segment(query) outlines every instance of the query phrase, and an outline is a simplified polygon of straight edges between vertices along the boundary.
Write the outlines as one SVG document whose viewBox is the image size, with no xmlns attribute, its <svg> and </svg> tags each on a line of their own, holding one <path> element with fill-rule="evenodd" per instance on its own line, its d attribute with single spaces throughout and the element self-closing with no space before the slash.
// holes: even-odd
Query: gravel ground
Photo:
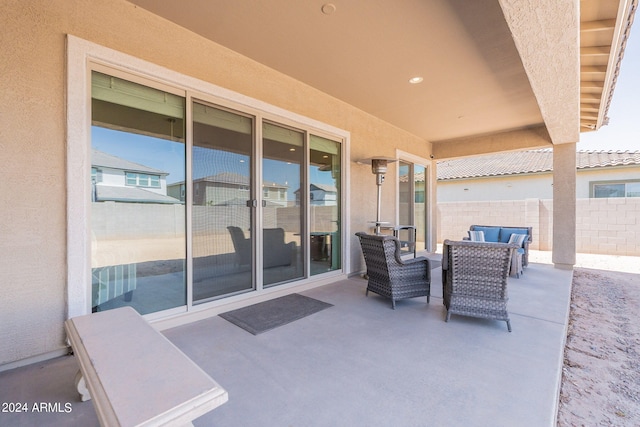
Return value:
<svg viewBox="0 0 640 427">
<path fill-rule="evenodd" d="M 640 426 L 640 257 L 585 257 L 579 257 L 577 265 L 588 265 L 593 268 L 576 267 L 574 271 L 571 305 L 558 414 L 558 426 Z"/>
</svg>

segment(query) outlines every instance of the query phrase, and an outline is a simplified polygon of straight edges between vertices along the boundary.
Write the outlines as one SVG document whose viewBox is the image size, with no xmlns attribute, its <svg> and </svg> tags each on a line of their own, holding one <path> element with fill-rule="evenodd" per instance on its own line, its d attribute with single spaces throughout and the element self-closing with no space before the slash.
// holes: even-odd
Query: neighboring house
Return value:
<svg viewBox="0 0 640 427">
<path fill-rule="evenodd" d="M 142 165 L 92 148 L 91 164 L 92 202 L 104 202 L 108 201 L 136 203 L 181 203 L 176 198 L 167 196 L 166 180 L 167 172 Z"/>
<path fill-rule="evenodd" d="M 337 206 L 337 189 L 334 185 L 318 184 L 310 183 L 310 204 L 313 206 Z M 300 189 L 295 191 L 296 203 L 298 206 L 300 203 Z"/>
<path fill-rule="evenodd" d="M 437 202 L 499 200 L 518 200 L 531 198 L 546 199 L 553 199 L 553 151 L 544 149 L 505 153 L 437 162 Z M 576 195 L 577 199 L 616 197 L 640 197 L 640 151 L 578 151 L 576 161 Z"/>
<path fill-rule="evenodd" d="M 251 199 L 249 177 L 245 175 L 235 173 L 226 172 L 195 179 L 193 181 L 193 204 L 203 206 L 238 205 L 246 205 L 247 200 Z M 270 205 L 288 206 L 288 198 L 287 194 L 288 186 L 286 185 L 268 181 L 263 181 L 263 190 L 262 199 Z M 182 181 L 168 186 L 168 194 L 184 202 L 185 200 L 185 183 Z"/>
</svg>

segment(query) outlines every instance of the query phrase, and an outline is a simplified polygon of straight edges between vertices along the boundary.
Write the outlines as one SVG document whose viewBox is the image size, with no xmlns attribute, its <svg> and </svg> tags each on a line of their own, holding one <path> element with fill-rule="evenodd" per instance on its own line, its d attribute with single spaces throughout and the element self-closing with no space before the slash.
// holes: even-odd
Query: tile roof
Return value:
<svg viewBox="0 0 640 427">
<path fill-rule="evenodd" d="M 553 151 L 548 149 L 502 153 L 483 156 L 478 156 L 452 160 L 441 161 L 437 162 L 437 179 L 442 180 L 481 177 L 548 172 L 552 171 L 553 159 Z M 577 169 L 598 168 L 629 165 L 640 165 L 640 151 L 587 151 L 581 150 L 576 153 Z"/>
</svg>

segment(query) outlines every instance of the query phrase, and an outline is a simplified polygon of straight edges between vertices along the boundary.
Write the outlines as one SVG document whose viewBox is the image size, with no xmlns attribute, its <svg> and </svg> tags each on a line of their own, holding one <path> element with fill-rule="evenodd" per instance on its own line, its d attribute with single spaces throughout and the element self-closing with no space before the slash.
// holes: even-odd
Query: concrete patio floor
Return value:
<svg viewBox="0 0 640 427">
<path fill-rule="evenodd" d="M 424 298 L 400 301 L 392 311 L 390 301 L 372 294 L 365 298 L 366 281 L 359 278 L 344 280 L 301 293 L 335 305 L 330 308 L 255 337 L 218 316 L 165 331 L 165 335 L 215 379 L 230 395 L 227 403 L 193 422 L 197 426 L 554 426 L 569 308 L 572 271 L 555 269 L 549 264 L 531 264 L 520 279 L 511 278 L 509 284 L 509 309 L 513 331 L 509 333 L 504 322 L 454 316 L 445 324 L 441 293 L 441 269 L 432 270 L 432 297 L 429 306 Z M 80 403 L 72 382 L 77 368 L 73 357 L 63 357 L 0 373 L 0 401 L 28 403 L 29 413 L 0 413 L 0 426 L 98 426 L 91 402 Z M 59 403 L 60 411 L 37 413 L 31 410 L 34 403 Z"/>
</svg>

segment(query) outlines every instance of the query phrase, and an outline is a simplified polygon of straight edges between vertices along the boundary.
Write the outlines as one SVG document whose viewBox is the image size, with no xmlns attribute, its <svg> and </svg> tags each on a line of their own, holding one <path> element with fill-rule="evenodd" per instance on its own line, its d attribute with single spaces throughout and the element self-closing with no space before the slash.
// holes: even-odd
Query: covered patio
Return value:
<svg viewBox="0 0 640 427">
<path fill-rule="evenodd" d="M 432 298 L 428 306 L 423 298 L 399 301 L 395 311 L 391 309 L 388 300 L 371 294 L 365 298 L 366 280 L 356 277 L 304 292 L 308 296 L 333 304 L 331 308 L 262 334 L 255 336 L 217 316 L 164 331 L 165 335 L 225 388 L 229 393 L 229 402 L 194 421 L 194 425 L 236 426 L 259 425 L 351 426 L 428 425 L 466 426 L 554 426 L 569 306 L 572 272 L 533 262 L 520 279 L 511 278 L 509 309 L 514 332 L 507 332 L 504 322 L 454 316 L 445 324 L 440 285 L 440 268 L 433 269 Z M 89 426 L 98 424 L 91 402 L 80 403 L 72 381 L 77 368 L 74 358 L 67 356 L 0 374 L 2 401 L 49 402 L 70 403 L 72 410 L 67 413 L 31 413 L 2 414 L 2 422 L 8 425 Z"/>
<path fill-rule="evenodd" d="M 117 280 L 133 279 L 105 302 L 138 303 L 148 283 L 157 286 L 148 293 L 168 304 L 154 304 L 143 313 L 147 321 L 160 330 L 229 392 L 229 402 L 196 422 L 201 425 L 495 425 L 553 425 L 568 309 L 572 267 L 576 260 L 575 148 L 581 133 L 605 126 L 637 0 L 570 0 L 303 1 L 245 1 L 193 0 L 180 3 L 148 0 L 40 1 L 10 0 L 0 20 L 4 47 L 0 53 L 3 83 L 0 214 L 3 294 L 0 310 L 0 392 L 3 402 L 44 403 L 49 412 L 0 413 L 0 425 L 92 425 L 97 421 L 90 403 L 78 403 L 72 381 L 76 368 L 63 326 L 67 319 L 97 311 L 101 268 L 117 270 Z M 382 193 L 381 220 L 397 225 L 419 225 L 420 248 L 437 256 L 436 162 L 452 158 L 530 148 L 553 148 L 553 230 L 532 230 L 552 236 L 552 264 L 534 264 L 510 286 L 513 334 L 502 323 L 457 317 L 445 324 L 438 268 L 433 270 L 431 305 L 419 300 L 401 301 L 393 312 L 385 299 L 364 296 L 363 257 L 354 232 L 371 231 L 376 209 L 374 178 L 364 159 L 391 158 Z M 216 315 L 292 292 L 333 303 L 334 307 L 260 336 L 252 336 Z M 140 156 L 109 168 L 92 158 L 100 131 L 110 132 L 104 146 L 139 147 L 112 134 L 155 138 Z M 98 183 L 117 174 L 121 190 L 154 190 L 170 205 L 129 198 L 99 199 Z M 284 237 L 281 247 L 293 246 L 282 266 L 266 260 L 271 248 L 265 230 Z M 234 250 L 229 230 L 240 219 L 248 251 Z M 160 141 L 178 173 L 162 168 L 153 145 Z M 205 284 L 216 292 L 199 294 L 199 262 L 212 272 Z M 403 178 L 421 173 L 426 177 L 422 188 L 405 191 Z M 232 183 L 236 186 L 222 202 L 206 191 Z M 293 164 L 295 180 L 270 178 L 266 172 L 283 172 Z M 221 274 L 229 271 L 244 280 L 240 289 L 227 284 Z M 198 149 L 203 155 L 203 173 L 193 172 Z M 98 243 L 111 248 L 103 259 L 96 255 Z M 331 176 L 331 182 L 313 181 L 313 173 Z M 145 277 L 147 262 L 163 268 Z M 104 224 L 122 226 L 112 233 Z M 95 223 L 103 209 L 104 225 Z"/>
</svg>

